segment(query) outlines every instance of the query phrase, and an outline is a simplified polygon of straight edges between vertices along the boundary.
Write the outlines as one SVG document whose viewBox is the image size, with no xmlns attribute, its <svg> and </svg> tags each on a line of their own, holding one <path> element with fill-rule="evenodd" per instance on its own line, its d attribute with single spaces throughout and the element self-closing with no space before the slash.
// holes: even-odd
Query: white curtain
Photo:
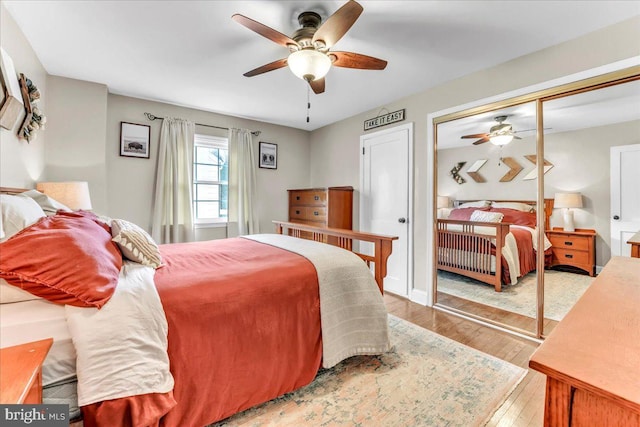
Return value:
<svg viewBox="0 0 640 427">
<path fill-rule="evenodd" d="M 229 180 L 229 226 L 228 232 L 229 236 L 253 234 L 259 233 L 259 219 L 256 198 L 256 158 L 251 131 L 244 129 L 229 129 L 229 144 L 230 160 L 229 169 L 230 173 Z"/>
<path fill-rule="evenodd" d="M 194 236 L 192 195 L 193 179 L 192 171 L 195 127 L 194 123 L 183 119 L 165 118 L 162 124 L 158 156 L 152 224 L 152 237 L 159 243 L 171 243 L 192 241 Z"/>
</svg>

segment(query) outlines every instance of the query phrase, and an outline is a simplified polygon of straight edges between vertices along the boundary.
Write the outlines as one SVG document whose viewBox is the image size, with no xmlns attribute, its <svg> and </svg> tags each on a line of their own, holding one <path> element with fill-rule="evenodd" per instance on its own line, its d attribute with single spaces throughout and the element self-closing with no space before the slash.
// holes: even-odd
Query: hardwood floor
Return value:
<svg viewBox="0 0 640 427">
<path fill-rule="evenodd" d="M 385 294 L 385 302 L 389 313 L 466 345 L 514 364 L 528 370 L 528 362 L 531 355 L 539 345 L 535 342 L 514 336 L 453 315 L 414 303 L 406 299 L 389 294 Z M 545 388 L 546 376 L 529 369 L 527 375 L 489 421 L 487 426 L 511 427 L 543 426 Z"/>
<path fill-rule="evenodd" d="M 507 324 L 525 331 L 535 333 L 536 327 L 536 320 L 530 317 L 525 316 L 512 312 L 489 306 L 442 292 L 437 292 L 437 299 L 439 303 L 448 307 L 455 308 L 468 313 L 472 313 L 480 317 Z M 544 335 L 548 335 L 555 327 L 560 322 L 546 318 L 543 325 L 544 329 Z"/>
</svg>

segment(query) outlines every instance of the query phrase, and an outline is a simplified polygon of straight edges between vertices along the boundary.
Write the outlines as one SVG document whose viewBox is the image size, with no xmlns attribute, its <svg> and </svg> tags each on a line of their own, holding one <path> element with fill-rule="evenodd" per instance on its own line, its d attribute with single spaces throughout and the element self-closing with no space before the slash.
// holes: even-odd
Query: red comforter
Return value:
<svg viewBox="0 0 640 427">
<path fill-rule="evenodd" d="M 136 396 L 93 404 L 82 408 L 85 426 L 100 425 L 141 425 L 200 426 L 206 425 L 310 383 L 321 365 L 322 348 L 317 274 L 312 264 L 305 258 L 287 251 L 246 239 L 236 238 L 222 240 L 160 246 L 165 266 L 156 271 L 155 281 L 168 321 L 168 352 L 175 383 L 173 393 Z"/>
</svg>

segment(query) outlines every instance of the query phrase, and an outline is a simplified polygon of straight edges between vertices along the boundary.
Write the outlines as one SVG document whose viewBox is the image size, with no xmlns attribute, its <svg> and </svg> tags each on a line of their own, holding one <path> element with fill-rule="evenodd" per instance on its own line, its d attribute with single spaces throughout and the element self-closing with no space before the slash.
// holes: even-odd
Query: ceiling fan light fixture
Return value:
<svg viewBox="0 0 640 427">
<path fill-rule="evenodd" d="M 287 63 L 293 74 L 300 78 L 309 82 L 325 77 L 329 70 L 332 64 L 331 60 L 327 55 L 313 49 L 301 49 L 290 54 L 287 60 Z"/>
<path fill-rule="evenodd" d="M 502 134 L 500 135 L 496 135 L 492 136 L 489 138 L 491 143 L 498 146 L 502 146 L 507 144 L 511 142 L 514 138 L 514 134 Z"/>
</svg>

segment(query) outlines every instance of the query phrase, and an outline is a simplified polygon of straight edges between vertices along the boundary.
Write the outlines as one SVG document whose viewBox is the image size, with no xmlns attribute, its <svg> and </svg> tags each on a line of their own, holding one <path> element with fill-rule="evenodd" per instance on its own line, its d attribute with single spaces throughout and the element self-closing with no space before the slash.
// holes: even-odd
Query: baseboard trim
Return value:
<svg viewBox="0 0 640 427">
<path fill-rule="evenodd" d="M 428 306 L 429 304 L 429 294 L 425 291 L 420 290 L 416 289 L 412 289 L 412 290 L 410 294 L 410 299 L 411 301 L 424 306 Z"/>
</svg>

